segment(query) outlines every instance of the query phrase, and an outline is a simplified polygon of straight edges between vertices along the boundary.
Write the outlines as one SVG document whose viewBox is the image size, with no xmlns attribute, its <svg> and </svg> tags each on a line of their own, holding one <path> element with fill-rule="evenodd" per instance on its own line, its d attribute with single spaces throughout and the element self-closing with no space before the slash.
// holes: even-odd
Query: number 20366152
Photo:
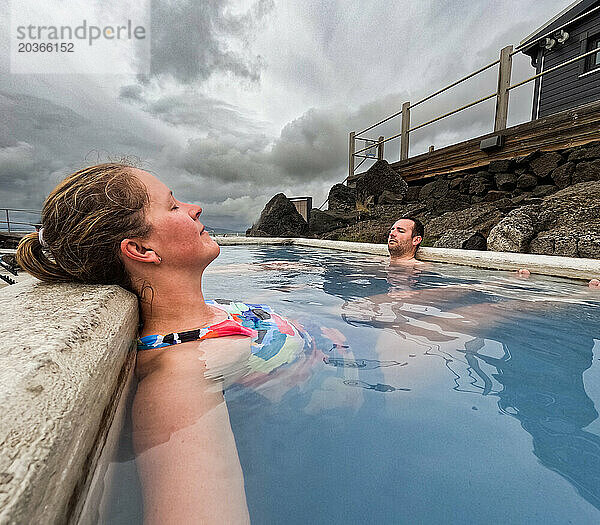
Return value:
<svg viewBox="0 0 600 525">
<path fill-rule="evenodd" d="M 52 52 L 63 53 L 70 53 L 74 52 L 74 43 L 71 42 L 67 43 L 64 42 L 58 43 L 20 42 L 18 46 L 18 52 L 21 53 L 31 53 L 29 52 L 38 53 Z"/>
</svg>

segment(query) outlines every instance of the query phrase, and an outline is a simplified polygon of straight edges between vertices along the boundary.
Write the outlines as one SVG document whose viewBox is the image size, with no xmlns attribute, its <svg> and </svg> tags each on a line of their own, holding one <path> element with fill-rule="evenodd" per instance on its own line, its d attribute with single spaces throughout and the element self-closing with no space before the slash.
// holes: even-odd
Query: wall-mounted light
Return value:
<svg viewBox="0 0 600 525">
<path fill-rule="evenodd" d="M 559 32 L 554 35 L 554 36 L 559 44 L 564 44 L 564 43 L 569 37 L 569 33 L 563 30 L 560 30 Z"/>
</svg>

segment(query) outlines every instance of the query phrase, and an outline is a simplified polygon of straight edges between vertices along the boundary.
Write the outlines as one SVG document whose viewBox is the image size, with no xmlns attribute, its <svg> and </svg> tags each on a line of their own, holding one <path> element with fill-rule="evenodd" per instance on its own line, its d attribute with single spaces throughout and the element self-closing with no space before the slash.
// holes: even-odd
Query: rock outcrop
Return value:
<svg viewBox="0 0 600 525">
<path fill-rule="evenodd" d="M 300 237 L 307 236 L 309 232 L 308 225 L 304 219 L 298 212 L 294 205 L 283 193 L 279 193 L 272 198 L 267 204 L 263 210 L 258 221 L 246 233 L 247 236 L 265 237 Z"/>
<path fill-rule="evenodd" d="M 311 210 L 309 222 L 309 228 L 311 233 L 318 235 L 324 234 L 328 232 L 348 226 L 357 222 L 360 214 L 355 210 L 346 212 L 338 211 L 322 211 L 316 208 Z"/>
<path fill-rule="evenodd" d="M 600 258 L 600 182 L 594 181 L 570 186 L 547 197 L 538 205 L 523 206 L 512 211 L 493 228 L 488 238 L 488 248 L 497 251 L 527 252 L 540 254 L 594 258 Z"/>
<path fill-rule="evenodd" d="M 487 245 L 490 250 L 495 251 L 524 252 L 528 250 L 529 244 L 535 235 L 539 214 L 539 205 L 530 205 L 528 206 L 523 206 L 511 212 L 505 217 L 491 230 L 487 240 Z"/>
<path fill-rule="evenodd" d="M 330 189 L 328 199 L 328 209 L 331 211 L 339 211 L 344 212 L 356 210 L 356 190 L 343 184 L 336 184 Z"/>
<path fill-rule="evenodd" d="M 379 199 L 383 192 L 386 191 L 386 199 L 393 198 L 402 202 L 408 190 L 408 185 L 400 175 L 384 160 L 379 160 L 356 182 L 356 199 L 363 204 L 367 203 L 372 196 L 372 204 L 380 204 Z"/>
<path fill-rule="evenodd" d="M 486 238 L 479 232 L 471 230 L 448 230 L 435 242 L 434 247 L 485 251 L 487 249 L 486 242 Z"/>
</svg>

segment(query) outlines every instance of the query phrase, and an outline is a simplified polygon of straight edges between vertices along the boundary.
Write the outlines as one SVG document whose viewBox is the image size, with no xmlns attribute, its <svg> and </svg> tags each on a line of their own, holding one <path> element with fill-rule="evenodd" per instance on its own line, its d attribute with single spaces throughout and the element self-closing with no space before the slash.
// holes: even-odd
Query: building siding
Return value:
<svg viewBox="0 0 600 525">
<path fill-rule="evenodd" d="M 538 117 L 543 117 L 588 103 L 600 100 L 600 71 L 580 77 L 580 65 L 579 61 L 542 76 Z M 557 43 L 553 49 L 544 52 L 544 71 L 581 54 L 581 44 L 580 39 L 584 33 L 588 32 L 590 37 L 600 33 L 600 12 L 597 12 L 566 28 L 570 38 L 562 45 Z"/>
</svg>

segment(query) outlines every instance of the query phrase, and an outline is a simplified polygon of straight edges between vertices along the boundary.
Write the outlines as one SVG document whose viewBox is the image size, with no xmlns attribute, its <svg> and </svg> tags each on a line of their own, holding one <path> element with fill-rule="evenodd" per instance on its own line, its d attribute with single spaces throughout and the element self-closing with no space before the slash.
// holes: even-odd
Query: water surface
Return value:
<svg viewBox="0 0 600 525">
<path fill-rule="evenodd" d="M 600 523 L 600 425 L 597 412 L 600 402 L 600 292 L 588 290 L 584 282 L 535 276 L 521 280 L 509 272 L 496 272 L 435 263 L 415 268 L 389 268 L 385 257 L 304 248 L 227 246 L 205 274 L 205 296 L 267 304 L 305 329 L 313 340 L 296 362 L 271 374 L 266 380 L 238 382 L 227 388 L 225 396 L 243 470 L 250 517 L 255 524 L 348 523 Z M 100 520 L 111 523 L 135 523 L 141 520 L 139 492 L 126 428 Z"/>
</svg>

